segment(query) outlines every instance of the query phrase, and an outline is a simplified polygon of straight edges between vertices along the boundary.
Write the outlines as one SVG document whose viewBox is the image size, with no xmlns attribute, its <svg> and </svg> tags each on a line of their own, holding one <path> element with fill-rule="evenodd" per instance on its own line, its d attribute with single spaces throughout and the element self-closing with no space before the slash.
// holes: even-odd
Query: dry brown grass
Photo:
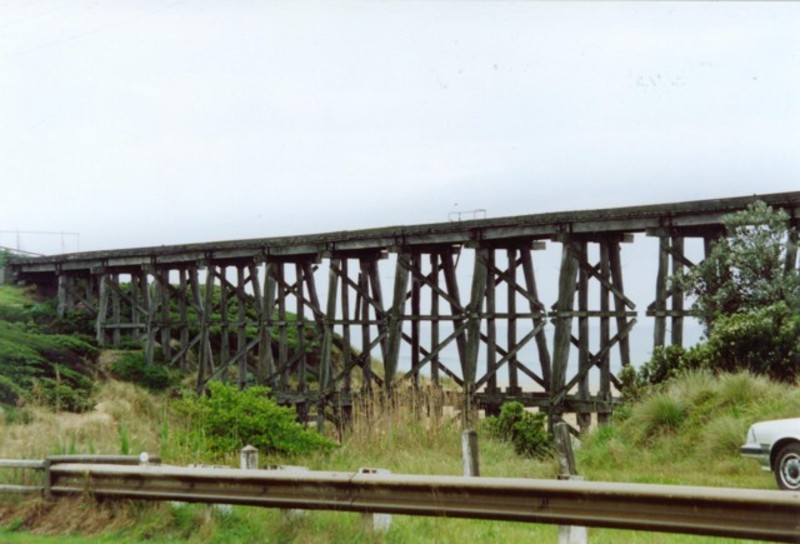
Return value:
<svg viewBox="0 0 800 544">
<path fill-rule="evenodd" d="M 126 433 L 131 452 L 145 451 L 158 452 L 160 445 L 160 421 L 164 414 L 165 402 L 128 383 L 108 381 L 99 389 L 96 407 L 91 411 L 79 414 L 66 412 L 54 413 L 45 407 L 37 406 L 24 407 L 30 421 L 24 424 L 7 423 L 0 418 L 0 458 L 42 458 L 50 454 L 67 453 L 120 453 L 121 435 Z"/>
</svg>

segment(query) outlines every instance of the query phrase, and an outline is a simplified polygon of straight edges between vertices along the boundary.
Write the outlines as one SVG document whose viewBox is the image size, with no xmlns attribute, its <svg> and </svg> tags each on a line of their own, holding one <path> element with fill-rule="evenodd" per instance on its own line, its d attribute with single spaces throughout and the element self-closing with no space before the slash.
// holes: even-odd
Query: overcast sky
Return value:
<svg viewBox="0 0 800 544">
<path fill-rule="evenodd" d="M 80 250 L 309 233 L 448 220 L 449 212 L 485 208 L 489 217 L 800 190 L 800 3 L 548 2 L 264 2 L 38 0 L 0 2 L 0 230 L 80 232 Z M 22 249 L 57 253 L 55 240 L 23 234 Z M 1 234 L 0 245 L 15 245 L 16 235 Z"/>
</svg>

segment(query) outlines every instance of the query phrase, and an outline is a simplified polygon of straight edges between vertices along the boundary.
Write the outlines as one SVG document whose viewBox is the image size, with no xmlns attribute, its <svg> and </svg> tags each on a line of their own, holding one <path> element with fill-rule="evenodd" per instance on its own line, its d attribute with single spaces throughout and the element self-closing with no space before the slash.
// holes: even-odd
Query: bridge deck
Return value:
<svg viewBox="0 0 800 544">
<path fill-rule="evenodd" d="M 213 260 L 310 254 L 330 255 L 339 252 L 392 249 L 397 247 L 436 244 L 464 244 L 515 239 L 548 239 L 561 235 L 582 235 L 643 232 L 656 229 L 700 229 L 718 226 L 723 215 L 742 209 L 755 200 L 762 200 L 773 206 L 785 209 L 795 218 L 800 217 L 800 191 L 752 196 L 605 209 L 547 213 L 465 221 L 389 227 L 292 236 L 222 241 L 65 254 L 42 257 L 13 259 L 12 267 L 22 273 L 53 272 L 60 268 L 67 270 L 106 266 L 110 267 L 189 263 L 209 258 Z"/>
</svg>

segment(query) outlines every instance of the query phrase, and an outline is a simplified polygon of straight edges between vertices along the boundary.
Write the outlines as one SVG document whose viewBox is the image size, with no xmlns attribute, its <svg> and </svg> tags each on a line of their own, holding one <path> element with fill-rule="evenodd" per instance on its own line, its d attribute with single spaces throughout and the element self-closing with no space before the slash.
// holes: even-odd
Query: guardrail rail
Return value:
<svg viewBox="0 0 800 544">
<path fill-rule="evenodd" d="M 229 468 L 200 468 L 165 466 L 155 464 L 137 465 L 133 458 L 118 459 L 118 464 L 103 463 L 95 456 L 63 456 L 42 461 L 0 461 L 0 467 L 41 469 L 45 471 L 44 494 L 53 498 L 90 492 L 99 498 L 191 502 L 255 506 L 275 508 L 437 516 L 628 529 L 800 543 L 800 492 L 662 485 L 546 480 L 314 471 L 244 470 Z"/>
</svg>

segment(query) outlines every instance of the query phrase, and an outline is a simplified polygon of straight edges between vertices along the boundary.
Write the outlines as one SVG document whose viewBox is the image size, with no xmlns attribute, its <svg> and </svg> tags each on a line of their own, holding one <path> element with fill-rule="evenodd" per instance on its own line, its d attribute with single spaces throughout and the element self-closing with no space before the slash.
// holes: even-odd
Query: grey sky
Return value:
<svg viewBox="0 0 800 544">
<path fill-rule="evenodd" d="M 37 2 L 0 1 L 0 230 L 80 231 L 81 250 L 318 232 L 447 220 L 450 211 L 486 208 L 491 216 L 800 190 L 800 3 L 360 2 L 114 2 L 41 0 Z M 27 250 L 55 252 L 54 244 L 31 236 L 21 238 Z M 13 235 L 3 234 L 0 245 L 14 245 Z"/>
</svg>

